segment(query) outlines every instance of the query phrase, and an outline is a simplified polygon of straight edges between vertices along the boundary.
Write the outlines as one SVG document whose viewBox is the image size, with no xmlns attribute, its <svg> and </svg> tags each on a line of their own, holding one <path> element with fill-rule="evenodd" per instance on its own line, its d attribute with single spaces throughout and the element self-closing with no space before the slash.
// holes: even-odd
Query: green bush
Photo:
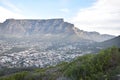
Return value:
<svg viewBox="0 0 120 80">
<path fill-rule="evenodd" d="M 113 47 L 111 48 L 109 48 L 105 50 L 102 50 L 100 53 L 92 55 L 93 54 L 88 54 L 80 57 L 74 61 L 70 64 L 69 65 L 68 69 L 64 71 L 65 76 L 70 77 L 75 80 L 100 80 L 104 78 L 105 79 L 109 79 L 110 76 L 120 74 L 120 67 L 117 68 L 117 66 L 120 66 L 120 52 L 119 48 Z"/>
</svg>

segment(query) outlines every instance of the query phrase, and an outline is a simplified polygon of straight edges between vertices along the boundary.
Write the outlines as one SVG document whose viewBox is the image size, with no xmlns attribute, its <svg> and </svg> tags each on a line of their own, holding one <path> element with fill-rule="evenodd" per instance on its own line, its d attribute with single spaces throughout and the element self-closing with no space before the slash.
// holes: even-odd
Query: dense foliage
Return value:
<svg viewBox="0 0 120 80">
<path fill-rule="evenodd" d="M 114 76 L 118 76 L 116 75 L 120 74 L 120 49 L 116 48 L 117 47 L 113 47 L 105 50 L 103 50 L 98 54 L 90 54 L 82 56 L 75 60 L 71 63 L 70 63 L 68 68 L 67 69 L 66 71 L 65 69 L 65 75 L 72 78 L 74 80 L 108 80 L 112 79 L 113 80 L 112 77 Z"/>
<path fill-rule="evenodd" d="M 72 61 L 68 63 L 67 62 L 63 62 L 59 64 L 58 65 L 53 67 L 36 69 L 29 71 L 30 70 L 15 73 L 7 75 L 1 76 L 0 80 L 118 80 L 117 77 L 120 73 L 120 49 L 115 47 L 114 47 L 103 50 L 101 51 L 97 54 L 89 54 L 82 56 L 79 57 Z"/>
</svg>

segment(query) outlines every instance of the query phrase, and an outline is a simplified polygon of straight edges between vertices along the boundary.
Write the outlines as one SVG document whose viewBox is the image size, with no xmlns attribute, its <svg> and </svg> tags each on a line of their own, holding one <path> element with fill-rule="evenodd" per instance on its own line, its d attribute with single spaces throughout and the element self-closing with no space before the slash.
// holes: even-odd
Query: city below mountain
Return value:
<svg viewBox="0 0 120 80">
<path fill-rule="evenodd" d="M 104 80 L 108 78 L 108 76 L 104 77 L 104 76 L 108 74 L 111 68 L 114 73 L 113 69 L 115 68 L 119 71 L 117 68 L 120 64 L 119 65 L 120 59 L 119 61 L 120 56 L 119 52 L 120 44 L 120 36 L 114 37 L 116 36 L 105 34 L 101 34 L 97 32 L 89 32 L 81 30 L 77 28 L 73 24 L 66 22 L 65 23 L 63 19 L 8 19 L 4 22 L 0 24 L 0 80 L 38 80 L 38 75 L 40 79 L 41 80 L 98 80 L 98 79 L 94 77 L 98 76 L 97 77 L 102 75 L 103 79 Z M 85 72 L 86 74 L 86 79 L 77 77 L 75 76 L 83 76 L 84 74 Z M 102 52 L 98 53 L 101 49 L 106 49 Z M 111 53 L 115 52 L 115 55 Z M 22 73 L 16 73 L 14 72 L 20 72 Z M 10 76 L 9 77 L 10 74 L 14 74 Z M 116 46 L 117 47 L 112 47 L 112 46 Z M 20 77 L 24 77 L 24 79 L 22 78 Z M 113 57 L 110 56 L 112 55 Z M 58 64 L 61 63 L 63 64 Z M 54 67 L 49 67 L 52 66 Z M 30 78 L 33 77 L 35 78 Z"/>
</svg>

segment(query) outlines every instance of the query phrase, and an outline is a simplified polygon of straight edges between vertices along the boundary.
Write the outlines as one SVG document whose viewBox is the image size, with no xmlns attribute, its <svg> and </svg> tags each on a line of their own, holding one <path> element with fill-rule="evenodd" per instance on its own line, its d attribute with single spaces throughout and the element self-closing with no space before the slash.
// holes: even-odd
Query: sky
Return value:
<svg viewBox="0 0 120 80">
<path fill-rule="evenodd" d="M 65 21 L 72 23 L 78 28 L 82 30 L 89 31 L 94 31 L 98 32 L 102 34 L 106 34 L 117 35 L 115 36 L 120 35 L 120 0 L 0 0 L 0 22 L 6 21 L 5 20 L 10 18 L 19 19 L 45 19 L 60 18 L 64 18 Z"/>
</svg>

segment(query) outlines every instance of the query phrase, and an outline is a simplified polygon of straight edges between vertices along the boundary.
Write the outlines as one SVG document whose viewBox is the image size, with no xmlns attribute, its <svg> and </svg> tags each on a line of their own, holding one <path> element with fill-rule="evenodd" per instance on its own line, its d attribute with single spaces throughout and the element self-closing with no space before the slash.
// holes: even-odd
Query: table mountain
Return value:
<svg viewBox="0 0 120 80">
<path fill-rule="evenodd" d="M 64 22 L 64 20 L 62 19 L 8 19 L 2 23 L 0 23 L 0 34 L 3 35 L 20 37 L 37 36 L 42 36 L 40 35 L 45 36 L 45 35 L 50 36 L 54 36 L 59 35 L 59 39 L 62 36 L 67 37 L 65 36 L 70 37 L 75 39 L 84 39 L 96 41 L 102 41 L 110 39 L 114 37 L 115 36 L 107 35 L 102 35 L 97 32 L 89 32 L 81 30 L 75 27 L 74 24 L 68 23 L 69 22 Z"/>
</svg>

